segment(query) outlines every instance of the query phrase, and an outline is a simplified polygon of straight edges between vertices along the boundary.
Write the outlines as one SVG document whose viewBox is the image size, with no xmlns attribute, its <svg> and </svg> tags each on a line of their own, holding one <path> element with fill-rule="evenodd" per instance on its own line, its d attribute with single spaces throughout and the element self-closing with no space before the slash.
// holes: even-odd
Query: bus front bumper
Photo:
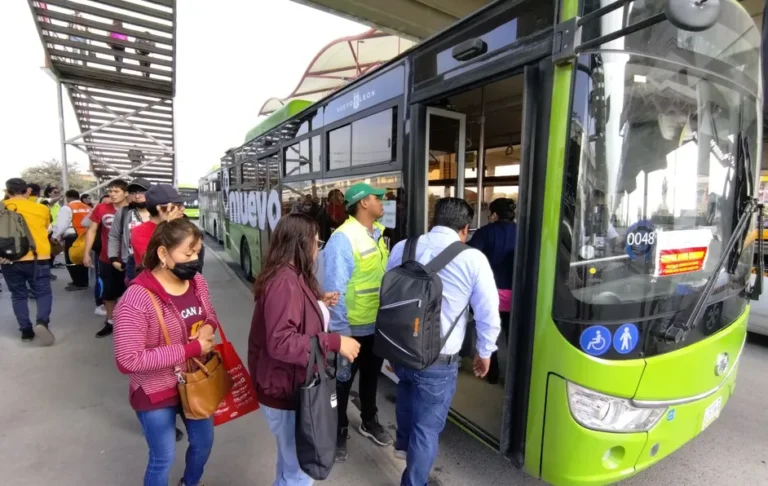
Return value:
<svg viewBox="0 0 768 486">
<path fill-rule="evenodd" d="M 618 433 L 590 430 L 577 423 L 571 415 L 568 403 L 566 380 L 551 374 L 548 385 L 548 396 L 542 460 L 541 479 L 557 486 L 595 486 L 611 484 L 625 479 L 659 462 L 699 434 L 716 420 L 734 392 L 738 363 L 736 368 L 718 390 L 709 396 L 683 404 L 669 406 L 656 424 L 648 432 L 630 433 Z"/>
</svg>

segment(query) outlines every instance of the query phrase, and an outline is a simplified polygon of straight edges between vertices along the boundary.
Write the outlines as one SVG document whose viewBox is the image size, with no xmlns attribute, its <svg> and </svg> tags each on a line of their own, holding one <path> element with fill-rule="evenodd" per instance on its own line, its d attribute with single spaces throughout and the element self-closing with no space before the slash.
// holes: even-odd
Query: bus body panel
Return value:
<svg viewBox="0 0 768 486">
<path fill-rule="evenodd" d="M 663 459 L 697 436 L 719 416 L 733 393 L 738 369 L 737 357 L 744 342 L 748 313 L 746 310 L 736 322 L 716 337 L 659 357 L 648 359 L 647 369 L 652 367 L 658 370 L 658 376 L 671 376 L 663 386 L 661 380 L 650 382 L 652 389 L 678 389 L 668 399 L 685 398 L 691 396 L 682 391 L 688 382 L 701 383 L 701 375 L 707 375 L 693 368 L 686 368 L 686 363 L 697 363 L 701 357 L 710 358 L 719 349 L 736 345 L 731 364 L 716 388 L 707 390 L 713 393 L 688 403 L 668 406 L 660 419 L 648 432 L 630 433 L 615 433 L 591 430 L 580 425 L 573 419 L 569 407 L 565 379 L 552 372 L 547 377 L 546 411 L 542 449 L 541 479 L 556 485 L 593 486 L 608 484 L 627 478 Z M 704 419 L 708 409 L 716 406 L 719 414 Z M 646 384 L 647 370 L 640 381 L 640 389 Z M 575 381 L 579 373 L 569 373 L 569 381 Z M 618 388 L 613 388 L 610 393 L 615 396 Z M 688 374 L 674 376 L 686 370 Z M 709 368 L 714 369 L 713 359 Z M 663 362 L 651 363 L 666 358 Z M 606 378 L 598 378 L 601 383 Z"/>
<path fill-rule="evenodd" d="M 258 228 L 254 228 L 247 225 L 238 224 L 234 224 L 230 222 L 228 226 L 230 244 L 229 248 L 238 258 L 238 264 L 242 264 L 244 256 L 241 255 L 242 241 L 246 240 L 249 248 L 252 274 L 253 278 L 257 275 L 261 268 L 261 233 Z"/>
<path fill-rule="evenodd" d="M 633 398 L 637 400 L 669 400 L 682 399 L 706 393 L 722 385 L 735 366 L 745 341 L 748 310 L 745 310 L 736 322 L 707 339 L 673 352 L 645 359 L 646 367 L 636 393 Z M 728 353 L 728 365 L 726 370 L 718 375 L 715 370 L 718 359 L 722 353 Z"/>
</svg>

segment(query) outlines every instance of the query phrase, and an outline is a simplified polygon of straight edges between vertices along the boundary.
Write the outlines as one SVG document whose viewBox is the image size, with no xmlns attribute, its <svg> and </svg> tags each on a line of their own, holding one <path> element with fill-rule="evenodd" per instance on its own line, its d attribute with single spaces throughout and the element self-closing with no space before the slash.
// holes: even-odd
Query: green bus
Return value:
<svg viewBox="0 0 768 486">
<path fill-rule="evenodd" d="M 462 365 L 450 419 L 533 476 L 556 485 L 601 485 L 621 481 L 657 463 L 694 438 L 718 417 L 734 391 L 739 359 L 745 341 L 749 299 L 760 294 L 750 283 L 752 246 L 744 244 L 753 216 L 757 161 L 761 160 L 762 113 L 760 31 L 737 1 L 519 0 L 493 3 L 322 100 L 272 126 L 266 122 L 241 147 L 228 151 L 221 164 L 228 245 L 250 277 L 259 270 L 270 232 L 282 215 L 298 210 L 317 218 L 324 241 L 344 218 L 341 194 L 359 180 L 385 190 L 384 237 L 389 245 L 427 231 L 436 200 L 448 196 L 462 196 L 476 208 L 475 228 L 487 223 L 489 202 L 501 196 L 518 200 L 512 312 L 499 339 L 500 383 L 474 378 L 470 368 Z M 471 329 L 465 348 L 474 348 Z"/>
<path fill-rule="evenodd" d="M 198 188 L 190 184 L 178 184 L 178 191 L 184 202 L 184 213 L 188 218 L 195 219 L 199 219 L 199 197 Z"/>
<path fill-rule="evenodd" d="M 200 206 L 199 211 L 199 224 L 203 231 L 212 237 L 218 242 L 224 242 L 224 214 L 223 195 L 221 187 L 221 174 L 220 165 L 217 164 L 213 169 L 199 180 L 199 185 L 198 190 Z"/>
</svg>

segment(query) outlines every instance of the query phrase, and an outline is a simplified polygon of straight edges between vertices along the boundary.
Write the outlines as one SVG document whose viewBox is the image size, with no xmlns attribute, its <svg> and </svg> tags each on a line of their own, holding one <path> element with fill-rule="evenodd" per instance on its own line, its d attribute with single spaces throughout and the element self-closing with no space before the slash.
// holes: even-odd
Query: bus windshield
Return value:
<svg viewBox="0 0 768 486">
<path fill-rule="evenodd" d="M 687 295 L 696 295 L 710 278 L 743 208 L 747 177 L 754 179 L 756 168 L 747 168 L 746 156 L 758 162 L 761 128 L 759 71 L 759 33 L 750 18 L 731 2 L 724 2 L 721 23 L 697 35 L 677 29 L 666 21 L 611 42 L 580 56 L 575 76 L 560 242 L 559 282 L 569 289 L 574 317 L 596 316 L 584 308 L 655 302 L 660 305 L 633 305 L 631 316 L 621 312 L 614 317 L 646 317 L 670 309 L 668 303 Z M 745 250 L 735 265 L 721 271 L 715 293 L 721 297 L 745 288 L 751 268 L 751 252 Z M 596 37 L 622 28 L 622 11 L 600 18 Z M 628 24 L 648 17 L 651 10 L 664 2 L 633 2 Z"/>
</svg>

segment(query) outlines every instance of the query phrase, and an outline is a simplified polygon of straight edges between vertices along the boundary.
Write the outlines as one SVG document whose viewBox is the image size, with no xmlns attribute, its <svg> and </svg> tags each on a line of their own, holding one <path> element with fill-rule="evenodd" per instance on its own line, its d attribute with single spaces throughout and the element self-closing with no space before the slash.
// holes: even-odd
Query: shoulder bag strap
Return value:
<svg viewBox="0 0 768 486">
<path fill-rule="evenodd" d="M 456 241 L 447 247 L 429 262 L 426 266 L 428 268 L 433 272 L 437 273 L 441 270 L 463 251 L 470 249 L 470 247 L 460 241 Z"/>
<path fill-rule="evenodd" d="M 148 289 L 144 288 L 151 301 L 155 310 L 164 339 L 167 345 L 171 347 L 172 343 L 167 328 L 164 318 L 155 294 Z M 179 366 L 174 366 L 174 373 L 177 377 L 179 383 L 185 383 L 184 377 Z"/>
<path fill-rule="evenodd" d="M 447 341 L 452 333 L 461 317 L 465 314 L 469 307 L 469 303 L 458 315 L 454 320 L 448 332 L 445 337 L 441 338 L 441 350 L 445 345 Z"/>
<path fill-rule="evenodd" d="M 304 384 L 305 388 L 310 386 L 314 380 L 314 367 L 317 366 L 317 372 L 322 382 L 327 381 L 327 376 L 325 372 L 325 365 L 323 353 L 319 343 L 319 339 L 317 336 L 313 336 L 310 340 L 310 355 L 308 361 L 307 372 Z"/>
</svg>

